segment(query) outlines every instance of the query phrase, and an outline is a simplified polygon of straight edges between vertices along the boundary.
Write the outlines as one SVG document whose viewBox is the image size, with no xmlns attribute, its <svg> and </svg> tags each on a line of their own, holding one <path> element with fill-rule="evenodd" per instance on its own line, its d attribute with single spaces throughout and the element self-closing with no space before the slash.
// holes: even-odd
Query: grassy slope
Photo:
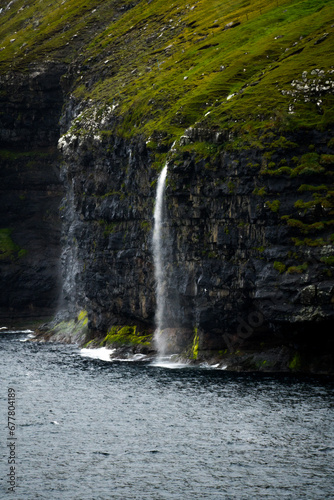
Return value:
<svg viewBox="0 0 334 500">
<path fill-rule="evenodd" d="M 200 0 L 192 4 L 182 0 L 140 0 L 136 3 L 128 1 L 74 0 L 40 2 L 17 0 L 0 14 L 0 72 L 26 68 L 30 62 L 45 60 L 76 61 L 77 69 L 73 89 L 76 95 L 84 99 L 90 98 L 101 103 L 118 104 L 117 111 L 123 118 L 118 132 L 128 136 L 143 132 L 148 138 L 156 130 L 168 135 L 168 143 L 182 134 L 185 128 L 204 120 L 208 125 L 242 129 L 247 135 L 258 128 L 309 126 L 324 128 L 334 124 L 334 106 L 333 89 L 321 92 L 321 115 L 317 103 L 319 96 L 311 96 L 310 102 L 306 102 L 303 91 L 296 96 L 289 95 L 292 80 L 302 80 L 302 72 L 317 69 L 324 70 L 323 82 L 334 77 L 329 72 L 334 65 L 333 45 L 334 0 Z M 328 34 L 321 43 L 316 43 L 324 34 Z"/>
</svg>

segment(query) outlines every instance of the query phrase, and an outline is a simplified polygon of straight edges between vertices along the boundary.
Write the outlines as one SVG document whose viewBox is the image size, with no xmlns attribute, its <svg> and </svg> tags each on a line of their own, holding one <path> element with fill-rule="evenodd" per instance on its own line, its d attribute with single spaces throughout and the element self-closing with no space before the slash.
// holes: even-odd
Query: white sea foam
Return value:
<svg viewBox="0 0 334 500">
<path fill-rule="evenodd" d="M 82 348 L 80 351 L 80 355 L 84 357 L 88 357 L 94 359 L 99 359 L 104 361 L 131 362 L 145 361 L 148 357 L 147 355 L 139 353 L 133 355 L 129 355 L 125 357 L 110 357 L 115 353 L 116 349 L 107 349 L 105 346 L 100 348 L 92 349 Z"/>
<path fill-rule="evenodd" d="M 80 351 L 80 355 L 84 357 L 88 357 L 94 359 L 99 359 L 103 361 L 111 361 L 111 354 L 116 350 L 114 349 L 107 349 L 106 347 L 103 347 L 95 349 L 82 348 Z"/>
<path fill-rule="evenodd" d="M 20 332 L 21 333 L 26 333 L 31 332 L 31 333 L 28 334 L 24 339 L 20 339 L 21 342 L 26 342 L 32 339 L 33 338 L 35 338 L 35 334 L 34 333 L 33 334 L 31 330 L 26 330 L 28 331 Z"/>
<path fill-rule="evenodd" d="M 128 357 L 118 358 L 113 358 L 113 361 L 126 362 L 132 362 L 145 361 L 148 357 L 147 355 L 138 353 L 137 354 L 126 356 Z"/>
<path fill-rule="evenodd" d="M 34 333 L 33 330 L 27 329 L 23 330 L 19 329 L 15 330 L 16 329 L 8 329 L 8 327 L 0 327 L 0 331 L 3 331 L 3 333 L 16 334 L 24 334 L 24 333 L 28 334 L 32 334 Z"/>
<path fill-rule="evenodd" d="M 213 365 L 208 363 L 208 362 L 204 362 L 197 366 L 201 367 L 199 368 L 209 369 L 207 370 L 211 369 L 215 369 L 219 368 L 219 364 L 220 363 L 216 364 Z"/>
<path fill-rule="evenodd" d="M 178 369 L 187 367 L 191 366 L 189 364 L 184 362 L 178 361 L 173 361 L 173 356 L 164 356 L 166 357 L 160 356 L 162 357 L 159 357 L 151 363 L 151 366 L 155 367 L 159 367 L 171 369 Z"/>
<path fill-rule="evenodd" d="M 173 361 L 174 354 L 170 356 L 160 356 L 154 360 L 151 364 L 151 366 L 156 367 L 160 367 L 170 369 L 174 369 L 191 368 L 195 366 L 191 362 L 188 363 L 184 361 Z M 223 370 L 227 370 L 227 365 L 221 365 L 219 363 L 212 365 L 206 362 L 196 366 L 198 368 L 210 370 L 214 369 Z"/>
</svg>

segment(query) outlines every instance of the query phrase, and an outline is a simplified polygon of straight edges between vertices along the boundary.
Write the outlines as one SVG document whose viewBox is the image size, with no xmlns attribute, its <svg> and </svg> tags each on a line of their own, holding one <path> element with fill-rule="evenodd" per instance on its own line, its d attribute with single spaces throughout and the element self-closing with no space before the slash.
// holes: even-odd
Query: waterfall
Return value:
<svg viewBox="0 0 334 500">
<path fill-rule="evenodd" d="M 164 254 L 163 228 L 164 210 L 164 196 L 167 171 L 167 163 L 159 175 L 157 186 L 154 213 L 153 246 L 153 254 L 155 273 L 156 295 L 156 309 L 155 320 L 156 328 L 154 336 L 155 344 L 159 353 L 164 354 L 164 346 L 160 335 L 163 325 L 164 310 L 165 306 L 164 287 L 164 273 L 165 269 Z"/>
</svg>

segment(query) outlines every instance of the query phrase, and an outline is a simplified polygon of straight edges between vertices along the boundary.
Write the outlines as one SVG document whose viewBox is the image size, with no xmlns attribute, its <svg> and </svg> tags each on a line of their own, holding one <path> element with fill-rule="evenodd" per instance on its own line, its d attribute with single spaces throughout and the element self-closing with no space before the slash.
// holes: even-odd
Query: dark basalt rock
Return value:
<svg viewBox="0 0 334 500">
<path fill-rule="evenodd" d="M 57 148 L 59 133 L 58 123 L 63 102 L 63 96 L 60 84 L 60 77 L 64 70 L 64 66 L 52 64 L 31 65 L 28 74 L 9 74 L 0 76 L 0 104 L 1 108 L 0 147 L 1 180 L 0 191 L 0 229 L 10 229 L 10 237 L 18 250 L 5 258 L 0 258 L 0 314 L 1 322 L 14 324 L 23 319 L 35 319 L 52 316 L 57 308 L 60 291 L 60 222 L 58 209 L 63 193 L 63 187 L 59 177 L 60 158 Z"/>
<path fill-rule="evenodd" d="M 3 91 L 0 96 L 4 117 L 0 128 L 2 181 L 1 190 L 0 228 L 11 229 L 10 237 L 14 245 L 12 254 L 0 259 L 1 274 L 0 313 L 1 320 L 47 316 L 60 309 L 59 317 L 75 317 L 82 308 L 88 311 L 89 337 L 103 337 L 112 325 L 138 324 L 141 329 L 154 330 L 155 288 L 152 252 L 152 236 L 155 184 L 158 174 L 152 167 L 153 158 L 143 138 L 125 139 L 111 133 L 113 117 L 105 126 L 109 133 L 101 134 L 98 126 L 81 134 L 67 134 L 56 147 L 60 134 L 67 132 L 85 105 L 71 97 L 64 99 L 59 81 L 66 68 L 52 64 L 32 67 L 28 75 L 8 75 L 1 80 Z M 236 150 L 222 147 L 230 140 L 226 132 L 199 127 L 187 129 L 169 159 L 166 195 L 166 216 L 164 224 L 166 264 L 164 328 L 170 339 L 170 352 L 189 352 L 195 332 L 198 336 L 200 358 L 214 359 L 218 352 L 228 351 L 230 369 L 288 369 L 292 353 L 298 352 L 313 371 L 333 371 L 333 342 L 331 333 L 334 313 L 334 282 L 326 262 L 333 249 L 329 241 L 331 226 L 325 226 L 321 234 L 328 245 L 296 247 L 291 238 L 304 238 L 297 227 L 287 225 L 280 217 L 287 214 L 309 225 L 328 216 L 323 207 L 302 212 L 295 207 L 300 179 L 287 174 L 275 175 L 264 174 L 268 160 L 260 149 Z M 282 160 L 291 166 L 295 157 L 307 154 L 310 143 L 319 154 L 333 155 L 328 145 L 332 132 L 297 132 L 286 138 L 290 148 L 276 147 L 271 159 L 277 164 Z M 206 141 L 220 151 L 204 159 L 188 151 L 182 151 L 182 146 Z M 303 183 L 329 184 L 325 173 L 317 173 L 304 178 Z M 306 202 L 313 198 L 307 193 L 299 196 Z M 241 349 L 243 356 L 230 357 Z M 279 206 L 270 205 L 279 198 Z"/>
<path fill-rule="evenodd" d="M 320 258 L 332 247 L 295 247 L 291 237 L 301 236 L 299 231 L 280 220 L 282 214 L 296 213 L 294 205 L 301 180 L 288 176 L 264 176 L 251 165 L 265 162 L 258 149 L 240 152 L 225 151 L 209 161 L 210 166 L 188 153 L 184 153 L 181 160 L 170 160 L 168 167 L 168 185 L 166 191 L 165 249 L 166 257 L 165 307 L 164 328 L 171 333 L 169 352 L 189 351 L 194 331 L 198 332 L 200 355 L 211 359 L 213 353 L 227 349 L 231 352 L 272 350 L 265 370 L 288 369 L 287 360 L 296 349 L 307 354 L 312 344 L 311 331 L 319 337 L 323 352 L 332 352 L 331 323 L 334 315 L 333 304 L 334 282 Z M 86 307 L 90 320 L 90 327 L 93 332 L 105 331 L 110 325 L 137 322 L 149 328 L 154 328 L 155 292 L 151 243 L 155 186 L 150 187 L 158 175 L 150 166 L 151 159 L 143 141 L 127 141 L 111 135 L 95 141 L 73 139 L 68 147 L 62 148 L 67 162 L 63 172 L 67 194 L 66 208 L 64 212 L 64 254 L 76 272 L 64 300 L 75 309 Z M 280 153 L 285 160 L 307 152 L 309 142 L 325 154 L 329 152 L 326 145 L 331 135 L 310 132 L 308 137 L 298 137 L 298 133 L 288 138 L 293 147 Z M 219 145 L 219 133 L 189 129 L 181 140 L 188 144 L 200 137 Z M 259 360 L 246 356 L 230 363 L 231 368 L 264 369 Z M 276 261 L 284 262 L 285 269 L 306 263 L 306 269 L 281 273 L 273 266 Z M 280 209 L 278 213 L 265 203 L 280 196 Z M 256 194 L 256 187 L 265 186 L 266 198 Z M 284 351 L 283 359 L 275 363 L 272 357 Z M 188 332 L 185 342 L 174 332 Z M 327 178 L 317 174 L 316 183 L 327 182 Z M 309 214 L 307 223 L 312 223 L 315 215 Z M 84 161 L 88 148 L 90 153 L 89 162 Z M 312 175 L 303 182 L 316 181 Z M 65 265 L 65 275 L 70 268 Z M 220 140 L 227 140 L 223 133 Z"/>
</svg>

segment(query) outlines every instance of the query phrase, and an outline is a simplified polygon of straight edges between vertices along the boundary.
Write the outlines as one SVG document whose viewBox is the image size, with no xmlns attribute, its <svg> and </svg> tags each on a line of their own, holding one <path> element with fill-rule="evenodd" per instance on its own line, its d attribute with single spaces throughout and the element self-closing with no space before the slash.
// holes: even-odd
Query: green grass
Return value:
<svg viewBox="0 0 334 500">
<path fill-rule="evenodd" d="M 42 4 L 33 0 L 28 5 L 22 0 L 17 0 L 11 9 L 0 14 L 0 68 L 2 72 L 12 69 L 27 69 L 28 63 L 35 61 L 69 61 L 75 59 L 77 67 L 72 90 L 80 99 L 93 99 L 97 106 L 108 104 L 117 106 L 114 112 L 118 116 L 117 132 L 127 137 L 140 134 L 148 138 L 160 132 L 165 135 L 160 141 L 168 145 L 182 134 L 185 128 L 200 122 L 209 126 L 237 131 L 245 143 L 253 143 L 260 131 L 273 129 L 290 130 L 299 127 L 324 129 L 334 124 L 334 95 L 330 92 L 322 92 L 321 115 L 315 97 L 305 102 L 303 91 L 292 96 L 292 81 L 302 81 L 302 72 L 317 69 L 325 70 L 325 78 L 332 77 L 328 72 L 333 64 L 333 44 L 334 0 L 255 0 L 249 3 L 242 0 L 201 0 L 192 6 L 184 0 L 169 2 L 165 0 L 116 2 L 67 0 L 61 3 L 51 0 Z M 316 43 L 325 33 L 329 35 L 320 43 Z M 234 27 L 226 29 L 229 23 L 234 23 Z"/>
<path fill-rule="evenodd" d="M 0 40 L 1 40 L 0 64 L 4 66 L 19 69 L 26 68 L 28 62 L 49 59 L 70 62 L 73 56 L 78 50 L 90 30 L 95 34 L 97 25 L 100 30 L 114 15 L 113 2 L 105 2 L 101 0 L 88 0 L 84 2 L 77 0 L 67 0 L 60 2 L 53 0 L 46 2 L 33 1 L 28 4 L 23 0 L 18 0 L 9 9 L 5 9 L 1 14 Z"/>
</svg>

